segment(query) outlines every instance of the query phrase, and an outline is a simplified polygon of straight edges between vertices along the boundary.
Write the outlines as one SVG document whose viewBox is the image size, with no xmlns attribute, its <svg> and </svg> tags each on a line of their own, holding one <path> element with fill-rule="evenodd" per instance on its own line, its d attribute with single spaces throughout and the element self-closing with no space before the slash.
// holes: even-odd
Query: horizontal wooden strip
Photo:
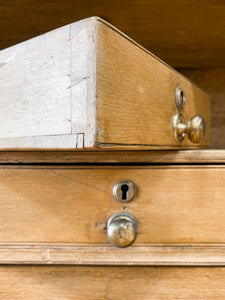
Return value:
<svg viewBox="0 0 225 300">
<path fill-rule="evenodd" d="M 58 244 L 22 244 L 18 245 L 10 244 L 5 245 L 0 245 L 0 264 L 41 264 L 45 265 L 54 264 L 91 265 L 117 265 L 168 266 L 225 266 L 225 244 L 199 244 L 179 244 L 169 245 L 157 244 L 137 246 L 132 246 L 125 249 L 119 249 L 108 245 Z"/>
<path fill-rule="evenodd" d="M 64 300 L 74 299 L 78 300 L 91 299 L 95 300 L 112 299 L 119 299 L 123 300 L 127 299 L 154 300 L 188 300 L 193 299 L 204 300 L 208 299 L 219 300 L 224 300 L 225 288 L 225 267 L 218 268 L 178 267 L 117 267 L 95 266 L 91 267 L 77 266 L 0 266 L 0 295 L 2 299 L 7 300 L 28 300 L 26 299 L 38 300 L 42 299 L 49 300 L 57 299 Z"/>
<path fill-rule="evenodd" d="M 104 163 L 169 163 L 173 164 L 180 163 L 202 163 L 206 164 L 217 163 L 221 164 L 225 163 L 225 150 L 189 150 L 187 151 L 0 151 L 0 164 L 9 164 L 11 163 L 16 164 L 39 163 Z"/>
</svg>

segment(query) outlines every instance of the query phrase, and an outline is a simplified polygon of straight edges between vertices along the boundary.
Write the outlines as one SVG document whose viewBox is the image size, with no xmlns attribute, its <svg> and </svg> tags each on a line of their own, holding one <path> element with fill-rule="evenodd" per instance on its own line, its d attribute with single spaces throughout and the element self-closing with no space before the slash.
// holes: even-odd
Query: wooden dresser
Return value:
<svg viewBox="0 0 225 300">
<path fill-rule="evenodd" d="M 58 29 L 0 52 L 0 73 L 1 93 L 0 148 L 0 300 L 34 299 L 59 300 L 80 299 L 172 299 L 225 299 L 225 205 L 223 199 L 225 192 L 225 150 L 207 150 L 210 145 L 211 121 L 209 96 L 189 80 L 174 70 L 102 19 L 90 18 Z"/>
<path fill-rule="evenodd" d="M 153 299 L 222 299 L 225 292 L 224 282 L 225 278 L 225 251 L 224 247 L 225 231 L 225 212 L 223 198 L 225 191 L 225 158 L 224 151 L 200 150 L 186 151 L 143 151 L 100 152 L 1 152 L 0 156 L 1 200 L 0 204 L 1 234 L 0 257 L 0 287 L 2 299 Z M 132 246 L 120 249 L 112 246 L 108 241 L 106 223 L 111 216 L 118 212 L 131 214 L 138 220 L 138 231 L 136 240 Z M 131 180 L 137 188 L 136 196 L 130 203 L 120 203 L 113 196 L 112 189 L 115 183 L 123 179 Z"/>
</svg>

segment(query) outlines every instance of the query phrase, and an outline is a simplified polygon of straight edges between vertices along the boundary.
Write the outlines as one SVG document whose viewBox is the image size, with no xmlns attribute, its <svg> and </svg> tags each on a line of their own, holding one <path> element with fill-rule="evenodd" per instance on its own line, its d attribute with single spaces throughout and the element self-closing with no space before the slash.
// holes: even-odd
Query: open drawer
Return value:
<svg viewBox="0 0 225 300">
<path fill-rule="evenodd" d="M 1 91 L 0 106 L 1 110 L 0 129 L 0 149 L 13 149 L 17 150 L 26 149 L 35 150 L 39 149 L 80 150 L 126 149 L 126 150 L 207 148 L 210 144 L 211 119 L 210 114 L 210 103 L 208 95 L 189 80 L 156 57 L 110 24 L 99 18 L 93 17 L 73 23 L 4 50 L 0 51 L 0 79 Z"/>
</svg>

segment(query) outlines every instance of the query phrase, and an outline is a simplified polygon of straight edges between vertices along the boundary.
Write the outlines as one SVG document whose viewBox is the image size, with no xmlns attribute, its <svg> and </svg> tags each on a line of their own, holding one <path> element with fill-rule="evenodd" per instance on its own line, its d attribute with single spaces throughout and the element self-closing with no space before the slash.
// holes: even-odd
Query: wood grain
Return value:
<svg viewBox="0 0 225 300">
<path fill-rule="evenodd" d="M 219 0 L 210 1 L 206 0 L 201 1 L 187 0 L 158 1 L 150 0 L 126 0 L 122 1 L 118 0 L 72 0 L 56 1 L 48 0 L 44 1 L 36 0 L 14 0 L 8 1 L 0 0 L 0 7 L 1 17 L 0 26 L 0 48 L 2 49 L 61 26 L 74 22 L 87 17 L 98 15 L 104 18 L 130 36 L 141 44 L 146 48 L 164 60 L 169 64 L 176 67 L 190 67 L 225 66 L 225 46 L 224 35 L 225 21 L 224 17 L 225 13 L 225 6 L 223 1 Z"/>
<path fill-rule="evenodd" d="M 1 267 L 0 268 L 0 295 L 3 300 L 18 300 L 27 299 L 40 300 L 38 299 L 55 300 L 90 299 L 94 300 L 111 299 L 125 299 L 178 300 L 187 300 L 194 299 L 203 300 L 208 299 L 219 300 L 223 300 L 225 291 L 224 283 L 225 277 L 225 268 L 200 268 L 152 267 L 92 267 L 50 266 L 46 267 L 34 266 L 30 267 L 18 266 Z"/>
<path fill-rule="evenodd" d="M 210 105 L 208 96 L 191 82 L 168 66 L 108 23 L 98 18 L 90 18 L 63 27 L 22 43 L 1 51 L 0 56 L 0 72 L 1 96 L 0 108 L 2 115 L 0 122 L 0 149 L 62 149 L 128 149 L 163 149 L 208 148 L 210 140 Z M 206 135 L 199 144 L 192 144 L 187 138 L 181 143 L 175 141 L 173 130 L 173 118 L 178 111 L 175 104 L 175 91 L 178 86 L 183 89 L 187 102 L 182 112 L 187 123 L 190 118 L 199 114 L 206 120 Z"/>
<path fill-rule="evenodd" d="M 160 150 L 156 151 L 151 150 L 151 151 L 110 151 L 59 151 L 0 151 L 0 164 L 36 164 L 40 163 L 61 164 L 69 164 L 82 163 L 86 164 L 95 163 L 110 163 L 143 164 L 163 164 L 167 163 L 174 164 L 191 164 L 195 163 L 200 164 L 225 164 L 225 150 L 214 150 L 196 150 L 164 151 Z"/>
<path fill-rule="evenodd" d="M 110 25 L 100 20 L 98 27 L 98 35 L 99 41 L 97 55 L 97 92 L 98 98 L 97 121 L 97 146 L 108 149 L 124 149 L 128 148 L 145 149 L 165 148 L 169 149 L 174 148 L 182 148 L 205 147 L 209 146 L 210 132 L 210 105 L 209 98 L 193 84 L 185 78 L 181 76 L 150 53 L 138 46 L 120 33 L 116 29 L 112 30 L 107 29 Z M 199 114 L 204 117 L 206 124 L 206 137 L 197 145 L 191 143 L 187 138 L 181 143 L 175 143 L 171 127 L 173 116 L 178 113 L 175 103 L 175 90 L 179 85 L 184 92 L 186 99 L 186 103 L 182 113 L 186 123 L 192 117 Z"/>
<path fill-rule="evenodd" d="M 138 222 L 139 231 L 135 245 L 153 243 L 224 243 L 225 237 L 225 227 L 224 223 L 225 213 L 223 198 L 225 191 L 225 166 L 134 166 L 130 167 L 126 166 L 120 167 L 106 166 L 56 167 L 52 166 L 44 167 L 18 167 L 2 166 L 0 170 L 0 216 L 1 222 L 0 243 L 59 243 L 108 244 L 106 233 L 106 223 L 111 215 L 117 212 L 125 211 L 134 215 Z M 117 201 L 113 198 L 112 191 L 113 185 L 120 179 L 130 179 L 136 184 L 138 191 L 136 198 L 129 203 L 124 204 Z"/>
</svg>

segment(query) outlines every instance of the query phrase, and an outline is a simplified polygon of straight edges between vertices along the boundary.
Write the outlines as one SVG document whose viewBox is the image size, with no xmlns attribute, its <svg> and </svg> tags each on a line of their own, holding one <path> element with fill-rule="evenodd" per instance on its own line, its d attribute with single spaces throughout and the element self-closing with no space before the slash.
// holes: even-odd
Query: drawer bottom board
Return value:
<svg viewBox="0 0 225 300">
<path fill-rule="evenodd" d="M 83 299 L 99 300 L 104 299 L 132 299 L 171 300 L 182 299 L 186 300 L 195 299 L 204 299 L 223 300 L 225 293 L 225 267 L 119 267 L 105 267 L 95 266 L 91 267 L 79 266 L 0 266 L 0 299 L 9 300 L 18 300 L 27 299 L 38 300 L 42 299 L 49 300 L 69 300 L 74 299 L 78 300 Z"/>
</svg>

